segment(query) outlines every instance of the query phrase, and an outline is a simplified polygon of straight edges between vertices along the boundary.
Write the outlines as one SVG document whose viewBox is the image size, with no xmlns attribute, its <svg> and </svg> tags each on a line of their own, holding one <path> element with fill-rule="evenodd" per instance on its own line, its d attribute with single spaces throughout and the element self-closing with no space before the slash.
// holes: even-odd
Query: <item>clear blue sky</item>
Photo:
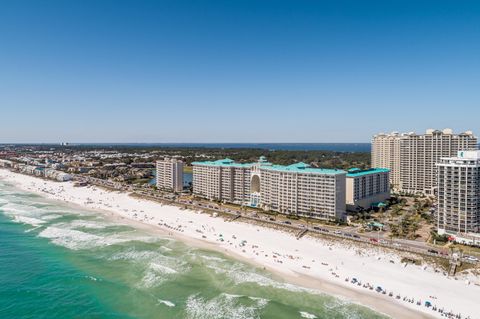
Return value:
<svg viewBox="0 0 480 319">
<path fill-rule="evenodd" d="M 301 1 L 261 0 L 185 1 L 128 1 L 118 0 L 46 1 L 0 0 L 0 142 L 364 142 L 368 142 L 372 134 L 383 131 L 422 131 L 428 128 L 452 127 L 456 132 L 470 129 L 480 136 L 480 1 Z"/>
</svg>

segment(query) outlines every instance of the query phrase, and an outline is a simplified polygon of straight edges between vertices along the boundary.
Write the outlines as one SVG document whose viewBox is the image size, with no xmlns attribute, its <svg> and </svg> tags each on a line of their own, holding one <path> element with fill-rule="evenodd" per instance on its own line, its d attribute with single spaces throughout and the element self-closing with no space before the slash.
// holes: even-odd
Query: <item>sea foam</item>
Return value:
<svg viewBox="0 0 480 319">
<path fill-rule="evenodd" d="M 234 319 L 249 319 L 260 318 L 258 311 L 265 307 L 265 303 L 255 302 L 251 305 L 246 305 L 239 300 L 244 296 L 237 296 L 223 293 L 212 299 L 208 300 L 197 295 L 190 296 L 187 301 L 186 308 L 187 318 L 192 319 L 221 319 L 225 318 Z"/>
<path fill-rule="evenodd" d="M 126 241 L 120 238 L 110 237 L 104 237 L 72 229 L 49 226 L 37 235 L 40 237 L 51 239 L 52 243 L 74 250 L 88 249 L 92 248 L 97 247 L 107 246 L 120 243 Z"/>
<path fill-rule="evenodd" d="M 158 302 L 161 304 L 163 304 L 169 307 L 175 307 L 175 304 L 173 302 L 166 300 L 158 299 Z"/>
<path fill-rule="evenodd" d="M 301 311 L 299 312 L 302 318 L 313 319 L 319 318 L 315 315 L 304 311 Z"/>
<path fill-rule="evenodd" d="M 37 227 L 40 226 L 46 222 L 44 221 L 36 218 L 18 215 L 16 215 L 15 217 L 14 215 L 13 221 L 19 223 L 26 224 Z"/>
</svg>

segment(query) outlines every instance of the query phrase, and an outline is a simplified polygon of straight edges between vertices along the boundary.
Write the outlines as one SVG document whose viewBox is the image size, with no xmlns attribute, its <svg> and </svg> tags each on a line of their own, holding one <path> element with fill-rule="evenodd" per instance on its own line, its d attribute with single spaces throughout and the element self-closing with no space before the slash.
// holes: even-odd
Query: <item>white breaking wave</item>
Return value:
<svg viewBox="0 0 480 319">
<path fill-rule="evenodd" d="M 164 274 L 174 274 L 178 273 L 176 270 L 171 268 L 164 265 L 153 262 L 153 263 L 150 264 L 150 269 L 155 270 L 153 271 L 158 272 Z"/>
<path fill-rule="evenodd" d="M 128 250 L 123 252 L 117 253 L 109 257 L 108 259 L 113 261 L 118 260 L 126 260 L 126 261 L 130 260 L 140 262 L 138 261 L 146 260 L 150 260 L 154 258 L 158 253 L 154 251 L 145 251 L 147 250 L 138 251 L 134 249 L 130 249 Z"/>
<path fill-rule="evenodd" d="M 313 319 L 319 318 L 315 315 L 304 311 L 301 311 L 299 312 L 302 318 Z"/>
<path fill-rule="evenodd" d="M 258 305 L 263 308 L 264 307 L 267 305 L 270 300 L 268 299 L 257 297 L 253 297 L 249 296 L 248 298 L 257 302 Z"/>
<path fill-rule="evenodd" d="M 143 272 L 143 276 L 136 286 L 139 288 L 151 288 L 159 285 L 168 280 L 173 279 L 181 273 L 187 272 L 191 267 L 188 262 L 179 258 L 163 255 L 161 250 L 137 250 L 134 248 L 128 248 L 126 251 L 118 252 L 110 256 L 106 256 L 107 259 L 113 261 L 127 261 L 132 263 Z"/>
<path fill-rule="evenodd" d="M 44 221 L 36 218 L 23 216 L 19 215 L 15 215 L 17 216 L 14 216 L 13 221 L 19 223 L 26 224 L 37 227 L 40 226 L 46 222 Z"/>
<path fill-rule="evenodd" d="M 175 307 L 175 304 L 173 302 L 166 300 L 158 299 L 158 302 L 161 304 L 163 304 L 169 307 Z"/>
<path fill-rule="evenodd" d="M 240 299 L 242 296 L 231 295 L 223 293 L 218 296 L 210 300 L 205 299 L 196 295 L 193 295 L 188 298 L 186 306 L 187 318 L 192 319 L 222 319 L 226 318 L 233 319 L 251 319 L 260 318 L 258 311 L 264 308 L 265 303 L 256 302 L 252 305 L 246 305 L 241 303 Z"/>
<path fill-rule="evenodd" d="M 244 265 L 236 263 L 232 265 L 227 262 L 221 263 L 216 263 L 214 259 L 209 259 L 214 262 L 207 264 L 206 263 L 206 267 L 212 269 L 218 274 L 224 274 L 229 278 L 237 285 L 245 283 L 252 283 L 257 284 L 260 286 L 270 286 L 275 288 L 282 289 L 294 292 L 304 292 L 314 294 L 322 294 L 320 291 L 312 289 L 302 287 L 288 283 L 280 282 L 270 278 L 262 274 L 258 273 L 253 270 L 246 269 Z"/>
<path fill-rule="evenodd" d="M 48 212 L 43 209 L 37 208 L 37 207 L 19 204 L 8 202 L 8 203 L 2 206 L 2 210 L 8 215 L 14 215 L 31 216 L 38 217 Z"/>
<path fill-rule="evenodd" d="M 98 229 L 103 229 L 110 225 L 107 224 L 102 222 L 91 221 L 85 220 L 75 220 L 71 222 L 70 223 L 70 227 L 73 228 L 79 228 Z"/>
<path fill-rule="evenodd" d="M 202 255 L 200 255 L 200 257 L 206 260 L 213 261 L 222 262 L 226 262 L 226 260 L 222 258 L 214 256 Z"/>
<path fill-rule="evenodd" d="M 150 288 L 158 286 L 167 280 L 171 280 L 175 278 L 180 272 L 185 273 L 189 268 L 186 262 L 170 257 L 165 256 L 157 254 L 155 258 L 150 261 L 146 269 L 143 277 L 140 284 L 140 288 Z"/>
<path fill-rule="evenodd" d="M 50 221 L 63 217 L 63 215 L 57 214 L 47 214 L 42 216 L 42 220 L 46 221 Z"/>
<path fill-rule="evenodd" d="M 111 237 L 104 237 L 79 231 L 77 230 L 61 228 L 53 226 L 49 226 L 37 235 L 40 237 L 51 239 L 52 243 L 74 250 L 88 249 L 92 248 L 97 247 L 107 246 L 127 241 L 119 238 Z"/>
</svg>

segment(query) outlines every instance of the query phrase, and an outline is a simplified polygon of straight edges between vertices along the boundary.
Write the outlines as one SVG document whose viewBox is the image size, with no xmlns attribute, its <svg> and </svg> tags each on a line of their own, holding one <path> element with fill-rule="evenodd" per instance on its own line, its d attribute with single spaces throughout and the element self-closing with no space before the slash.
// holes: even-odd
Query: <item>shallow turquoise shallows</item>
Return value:
<svg viewBox="0 0 480 319">
<path fill-rule="evenodd" d="M 281 282 L 265 272 L 217 253 L 190 247 L 180 242 L 165 238 L 112 221 L 98 213 L 74 208 L 20 191 L 0 181 L 0 318 L 49 318 L 178 318 L 233 319 L 256 318 L 384 318 L 367 308 L 346 302 L 336 298 Z"/>
</svg>

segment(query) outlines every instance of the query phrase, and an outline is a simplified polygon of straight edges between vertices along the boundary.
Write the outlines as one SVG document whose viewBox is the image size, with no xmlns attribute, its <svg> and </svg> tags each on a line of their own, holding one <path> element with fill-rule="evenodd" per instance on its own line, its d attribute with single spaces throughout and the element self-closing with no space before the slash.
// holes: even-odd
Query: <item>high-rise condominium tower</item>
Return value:
<svg viewBox="0 0 480 319">
<path fill-rule="evenodd" d="M 436 175 L 437 177 L 435 164 L 443 157 L 452 157 L 456 155 L 458 151 L 467 150 L 477 150 L 477 139 L 471 131 L 459 134 L 454 134 L 451 129 L 438 130 L 428 129 L 425 134 L 420 135 L 413 133 L 405 133 L 401 134 L 397 133 L 375 135 L 372 140 L 372 167 L 379 168 L 389 168 L 391 171 L 391 182 L 394 189 L 411 193 L 421 193 L 429 195 L 433 195 L 437 186 Z"/>
<path fill-rule="evenodd" d="M 451 233 L 459 233 L 468 234 L 480 232 L 480 151 L 460 151 L 456 157 L 446 158 L 442 158 L 437 165 L 438 170 L 438 203 L 436 215 L 437 228 L 440 234 Z"/>
<path fill-rule="evenodd" d="M 167 190 L 177 192 L 181 192 L 183 189 L 183 167 L 184 165 L 182 161 L 174 159 L 165 159 L 156 162 L 156 173 L 157 171 L 156 179 L 156 184 L 158 189 Z"/>
</svg>

